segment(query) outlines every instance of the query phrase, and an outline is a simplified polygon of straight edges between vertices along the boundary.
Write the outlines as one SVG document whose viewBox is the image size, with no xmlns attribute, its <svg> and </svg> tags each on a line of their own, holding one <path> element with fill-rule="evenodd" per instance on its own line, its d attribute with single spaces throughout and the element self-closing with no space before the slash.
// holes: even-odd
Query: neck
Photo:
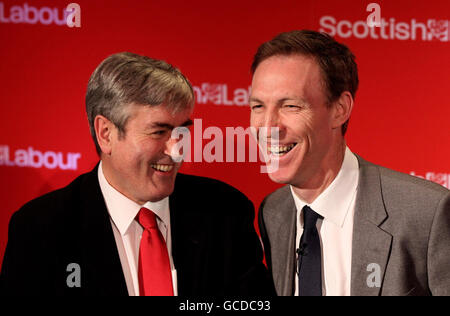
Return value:
<svg viewBox="0 0 450 316">
<path fill-rule="evenodd" d="M 309 204 L 313 203 L 316 199 L 334 180 L 342 167 L 346 149 L 346 144 L 345 141 L 336 148 L 335 150 L 330 150 L 324 158 L 321 163 L 308 180 L 300 184 L 292 184 L 294 193 L 303 201 Z"/>
</svg>

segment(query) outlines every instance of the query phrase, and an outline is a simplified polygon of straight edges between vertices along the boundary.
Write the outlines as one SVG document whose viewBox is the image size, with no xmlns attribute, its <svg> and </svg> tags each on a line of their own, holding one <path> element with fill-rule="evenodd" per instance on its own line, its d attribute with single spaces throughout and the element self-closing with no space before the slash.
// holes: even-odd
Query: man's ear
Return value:
<svg viewBox="0 0 450 316">
<path fill-rule="evenodd" d="M 334 111 L 332 120 L 332 127 L 341 129 L 342 125 L 349 120 L 353 108 L 354 102 L 353 98 L 350 92 L 344 91 L 341 95 L 337 100 L 333 102 L 333 107 Z"/>
<path fill-rule="evenodd" d="M 110 120 L 105 117 L 101 115 L 97 115 L 94 120 L 94 126 L 96 134 L 97 141 L 101 149 L 102 153 L 107 155 L 111 154 L 112 148 L 112 139 L 114 131 L 114 124 Z"/>
</svg>

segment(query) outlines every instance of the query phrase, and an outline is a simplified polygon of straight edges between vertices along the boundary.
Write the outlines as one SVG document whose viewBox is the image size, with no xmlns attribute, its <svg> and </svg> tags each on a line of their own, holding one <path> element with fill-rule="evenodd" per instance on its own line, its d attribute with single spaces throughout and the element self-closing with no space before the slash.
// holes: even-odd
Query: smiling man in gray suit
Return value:
<svg viewBox="0 0 450 316">
<path fill-rule="evenodd" d="M 269 175 L 274 182 L 288 184 L 267 196 L 260 208 L 259 223 L 267 260 L 278 295 L 320 296 L 379 295 L 450 295 L 450 195 L 448 190 L 436 184 L 375 165 L 352 153 L 346 144 L 345 136 L 358 84 L 357 66 L 350 50 L 327 35 L 311 31 L 295 31 L 281 34 L 259 47 L 252 64 L 251 125 L 260 132 L 262 127 L 270 130 L 264 137 L 258 132 L 260 140 L 266 143 L 271 162 L 275 167 Z M 278 128 L 279 143 L 274 141 L 275 137 L 269 132 L 272 127 Z"/>
</svg>

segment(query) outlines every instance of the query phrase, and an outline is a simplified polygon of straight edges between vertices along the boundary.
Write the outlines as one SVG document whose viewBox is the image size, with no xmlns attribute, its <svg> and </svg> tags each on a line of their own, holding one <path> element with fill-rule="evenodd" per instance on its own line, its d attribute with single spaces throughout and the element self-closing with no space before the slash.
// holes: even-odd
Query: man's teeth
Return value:
<svg viewBox="0 0 450 316">
<path fill-rule="evenodd" d="M 173 165 L 154 164 L 152 164 L 151 167 L 156 170 L 163 172 L 168 172 L 172 170 L 173 169 Z"/>
<path fill-rule="evenodd" d="M 278 146 L 270 146 L 268 149 L 271 154 L 274 154 L 281 155 L 286 153 L 293 149 L 295 147 L 296 143 L 294 143 L 294 144 Z"/>
</svg>

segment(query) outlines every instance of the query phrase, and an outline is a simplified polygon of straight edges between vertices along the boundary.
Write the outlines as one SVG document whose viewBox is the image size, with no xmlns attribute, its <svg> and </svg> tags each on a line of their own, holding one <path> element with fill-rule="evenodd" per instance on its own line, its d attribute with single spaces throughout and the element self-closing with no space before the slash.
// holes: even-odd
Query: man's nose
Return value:
<svg viewBox="0 0 450 316">
<path fill-rule="evenodd" d="M 172 161 L 174 157 L 171 156 L 177 155 L 176 154 L 174 151 L 176 143 L 177 145 L 178 139 L 171 137 L 170 137 L 166 140 L 164 148 L 164 154 L 171 157 L 172 157 Z"/>
<path fill-rule="evenodd" d="M 166 141 L 164 145 L 164 154 L 171 157 L 172 161 L 177 163 L 182 161 L 185 149 L 182 145 L 182 142 L 180 142 L 180 135 L 176 134 L 177 133 L 172 133 L 172 134 Z M 189 134 L 185 135 L 185 133 L 183 133 L 181 137 L 189 137 Z"/>
<path fill-rule="evenodd" d="M 266 114 L 264 118 L 262 134 L 261 136 L 265 138 L 269 141 L 274 138 L 275 138 L 279 139 L 280 133 L 281 129 L 282 131 L 282 126 L 281 122 L 280 117 L 277 111 L 271 111 Z"/>
<path fill-rule="evenodd" d="M 272 109 L 273 110 L 267 111 L 266 112 L 264 116 L 263 123 L 264 128 L 265 127 L 277 127 L 279 123 L 279 116 L 277 111 Z"/>
</svg>

